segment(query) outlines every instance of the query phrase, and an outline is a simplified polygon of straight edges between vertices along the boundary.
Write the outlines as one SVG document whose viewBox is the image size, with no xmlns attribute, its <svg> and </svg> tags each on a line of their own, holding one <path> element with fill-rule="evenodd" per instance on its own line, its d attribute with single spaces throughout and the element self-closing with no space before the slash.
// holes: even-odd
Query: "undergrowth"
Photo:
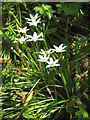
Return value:
<svg viewBox="0 0 90 120">
<path fill-rule="evenodd" d="M 89 105 L 89 72 L 89 41 L 90 37 L 89 32 L 89 19 L 88 21 L 89 15 L 89 3 L 66 3 L 62 2 L 54 3 L 48 3 L 16 2 L 2 2 L 2 30 L 0 33 L 2 36 L 2 49 L 1 54 L 0 63 L 2 63 L 2 85 L 0 86 L 1 92 L 1 97 L 2 112 L 1 117 L 2 115 L 2 120 L 23 120 L 38 119 L 59 120 L 88 119 L 90 110 Z"/>
</svg>

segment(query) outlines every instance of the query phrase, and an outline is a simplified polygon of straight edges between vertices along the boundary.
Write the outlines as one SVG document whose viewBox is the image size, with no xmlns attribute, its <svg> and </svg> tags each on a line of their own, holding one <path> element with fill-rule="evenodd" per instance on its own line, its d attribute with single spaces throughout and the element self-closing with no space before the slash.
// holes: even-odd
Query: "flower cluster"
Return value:
<svg viewBox="0 0 90 120">
<path fill-rule="evenodd" d="M 47 64 L 46 68 L 57 66 L 60 66 L 60 64 L 58 64 L 59 59 L 54 60 L 50 55 L 54 52 L 65 52 L 66 50 L 64 49 L 68 46 L 64 46 L 64 48 L 62 43 L 59 47 L 58 47 L 54 45 L 53 44 L 54 49 L 50 49 L 47 51 L 43 51 L 45 50 L 41 49 L 41 52 L 38 53 L 40 53 L 38 61 L 42 62 L 46 62 Z M 43 40 L 43 35 L 42 31 L 39 35 L 35 32 L 34 31 L 33 36 L 29 35 L 26 35 L 28 36 L 24 38 L 22 35 L 22 37 L 18 39 L 19 38 L 15 38 L 16 41 L 14 41 L 15 44 L 18 40 L 22 45 L 24 41 L 33 41 L 34 42 L 39 41 L 43 41 L 44 39 Z M 39 18 L 40 16 L 39 17 L 37 13 L 33 18 L 33 15 L 30 14 L 30 18 L 24 18 L 29 21 L 26 22 L 31 26 L 33 26 L 31 25 L 37 26 L 38 23 L 40 23 L 40 19 L 42 18 Z M 15 30 L 15 31 L 23 33 L 25 33 L 30 29 L 27 29 L 26 25 L 24 28 L 20 28 L 19 26 L 19 30 Z"/>
<path fill-rule="evenodd" d="M 64 46 L 64 48 L 62 43 L 59 47 L 58 47 L 54 45 L 52 46 L 56 49 L 49 49 L 48 51 L 44 51 L 42 48 L 40 54 L 42 55 L 39 55 L 39 57 L 38 61 L 42 62 L 46 62 L 48 65 L 47 64 L 46 68 L 57 66 L 60 66 L 60 64 L 57 64 L 59 60 L 60 59 L 56 59 L 55 62 L 51 56 L 50 58 L 50 54 L 54 52 L 63 52 L 67 50 L 63 50 L 68 46 Z"/>
<path fill-rule="evenodd" d="M 33 36 L 30 35 L 27 35 L 27 37 L 25 38 L 23 36 L 21 38 L 18 39 L 18 38 L 15 38 L 16 41 L 13 41 L 15 44 L 18 40 L 22 45 L 24 41 L 33 41 L 33 42 L 36 42 L 36 41 L 43 41 L 44 40 L 43 38 L 40 38 L 42 36 L 43 37 L 43 33 L 42 32 L 38 36 L 36 32 L 33 33 Z M 24 18 L 28 20 L 28 22 L 27 22 L 31 27 L 32 25 L 37 26 L 38 23 L 40 23 L 40 20 L 41 18 L 39 18 L 38 14 L 35 15 L 34 17 L 30 14 L 30 18 Z M 27 27 L 26 26 L 24 28 L 19 27 L 19 30 L 14 30 L 21 33 L 26 33 L 27 31 L 31 29 L 27 29 Z M 30 19 L 31 18 L 31 19 Z"/>
</svg>

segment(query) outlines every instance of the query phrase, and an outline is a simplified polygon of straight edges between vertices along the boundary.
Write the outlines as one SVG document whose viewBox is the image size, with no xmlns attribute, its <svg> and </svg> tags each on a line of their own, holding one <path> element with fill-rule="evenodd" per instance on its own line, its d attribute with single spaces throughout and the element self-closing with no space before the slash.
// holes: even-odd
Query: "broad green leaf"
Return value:
<svg viewBox="0 0 90 120">
<path fill-rule="evenodd" d="M 45 34 L 52 34 L 56 32 L 57 30 L 57 28 L 52 28 L 47 30 L 46 29 Z"/>
</svg>

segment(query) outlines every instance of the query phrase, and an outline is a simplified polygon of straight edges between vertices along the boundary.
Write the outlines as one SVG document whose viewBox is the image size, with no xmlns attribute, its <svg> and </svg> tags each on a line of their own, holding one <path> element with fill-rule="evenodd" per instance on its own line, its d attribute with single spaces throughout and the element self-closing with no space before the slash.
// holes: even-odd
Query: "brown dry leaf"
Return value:
<svg viewBox="0 0 90 120">
<path fill-rule="evenodd" d="M 0 58 L 0 63 L 6 63 L 10 60 L 8 58 Z"/>
<path fill-rule="evenodd" d="M 66 106 L 66 111 L 69 112 L 68 107 L 69 109 L 69 105 L 70 106 L 74 103 L 75 103 L 79 105 L 79 103 L 75 97 L 73 100 L 69 102 Z"/>
<path fill-rule="evenodd" d="M 17 94 L 21 97 L 22 103 L 24 101 L 26 96 L 28 93 L 29 92 L 22 93 L 18 92 L 15 90 L 14 90 L 16 94 Z"/>
</svg>

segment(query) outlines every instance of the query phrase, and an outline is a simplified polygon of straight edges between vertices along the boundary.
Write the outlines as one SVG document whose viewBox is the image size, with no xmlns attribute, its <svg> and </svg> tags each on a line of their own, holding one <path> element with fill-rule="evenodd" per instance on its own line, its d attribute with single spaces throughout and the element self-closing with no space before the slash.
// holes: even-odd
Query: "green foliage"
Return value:
<svg viewBox="0 0 90 120">
<path fill-rule="evenodd" d="M 56 4 L 56 7 L 58 7 L 58 14 L 59 14 L 63 11 L 65 15 L 69 15 L 76 16 L 78 15 L 78 13 L 82 7 L 81 3 L 63 3 L 63 2 L 59 4 Z"/>
<path fill-rule="evenodd" d="M 1 89 L 2 89 L 2 98 L 1 102 L 2 106 L 2 120 L 9 119 L 13 119 L 17 120 L 24 119 L 28 120 L 29 119 L 60 119 L 66 119 L 70 118 L 70 120 L 76 118 L 80 118 L 84 119 L 85 118 L 89 119 L 89 97 L 88 93 L 89 87 L 88 83 L 89 81 L 88 65 L 89 59 L 88 61 L 89 49 L 89 31 L 87 25 L 88 24 L 83 17 L 87 17 L 88 13 L 85 10 L 88 8 L 84 8 L 83 5 L 87 5 L 89 3 L 66 3 L 62 2 L 53 4 L 54 3 L 33 3 L 9 2 L 4 3 L 3 1 L 2 6 L 3 6 L 2 11 L 2 32 L 0 32 L 0 35 L 2 35 L 2 43 L 3 47 L 1 55 L 2 59 L 0 58 L 2 65 L 2 77 L 3 81 Z M 46 64 L 48 63 L 39 62 L 38 59 L 41 49 L 44 49 L 46 52 L 49 48 L 53 48 L 53 45 L 59 46 L 61 44 L 67 45 L 66 52 L 58 53 L 55 52 L 49 55 L 55 60 L 59 59 L 58 63 L 61 66 L 57 67 L 51 68 L 46 69 Z M 32 42 L 26 42 L 26 41 L 22 44 L 20 43 L 14 44 L 15 38 L 19 38 L 22 36 L 26 37 L 28 35 L 32 35 L 34 31 L 38 34 L 43 33 L 44 41 L 37 41 L 36 43 Z M 38 13 L 41 18 L 41 22 L 36 26 L 31 26 L 27 25 L 25 18 L 29 18 L 29 14 L 35 15 L 34 11 Z M 31 30 L 24 34 L 15 32 L 19 27 L 22 27 L 26 26 Z M 83 20 L 83 23 L 78 20 Z M 13 47 L 13 49 L 10 48 Z"/>
<path fill-rule="evenodd" d="M 43 4 L 40 6 L 38 6 L 34 7 L 34 9 L 35 11 L 40 13 L 43 17 L 47 16 L 49 19 L 54 15 L 52 14 L 56 11 L 52 9 L 51 5 L 47 5 Z"/>
<path fill-rule="evenodd" d="M 57 31 L 57 28 L 53 28 L 46 30 L 45 34 L 52 34 Z"/>
<path fill-rule="evenodd" d="M 86 105 L 85 104 L 81 104 L 80 106 L 80 110 L 76 112 L 75 111 L 75 115 L 76 117 L 81 119 L 82 118 L 88 118 L 89 117 L 87 112 L 86 109 Z"/>
</svg>

